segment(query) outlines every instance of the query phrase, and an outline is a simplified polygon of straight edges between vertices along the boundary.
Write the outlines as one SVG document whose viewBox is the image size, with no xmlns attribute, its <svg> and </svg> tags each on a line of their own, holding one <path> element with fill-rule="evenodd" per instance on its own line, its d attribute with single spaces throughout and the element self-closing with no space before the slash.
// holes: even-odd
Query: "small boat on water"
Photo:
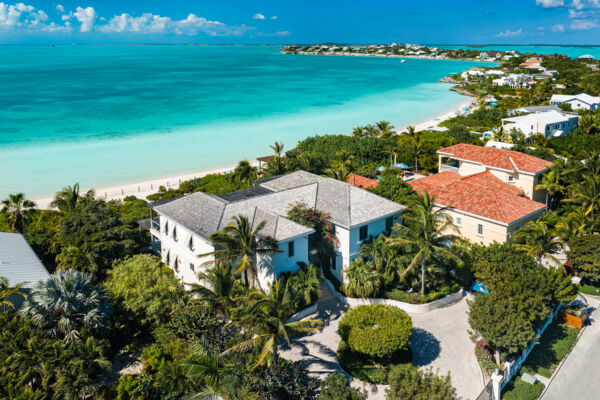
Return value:
<svg viewBox="0 0 600 400">
<path fill-rule="evenodd" d="M 402 58 L 401 63 L 404 63 L 406 61 L 403 59 Z"/>
</svg>

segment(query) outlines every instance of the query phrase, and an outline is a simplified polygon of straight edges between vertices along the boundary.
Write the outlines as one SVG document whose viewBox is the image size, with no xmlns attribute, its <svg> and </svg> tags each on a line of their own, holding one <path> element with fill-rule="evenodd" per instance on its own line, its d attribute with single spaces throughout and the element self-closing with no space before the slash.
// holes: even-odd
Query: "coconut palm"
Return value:
<svg viewBox="0 0 600 400">
<path fill-rule="evenodd" d="M 495 131 L 494 132 L 494 140 L 501 142 L 503 142 L 509 139 L 510 136 L 509 136 L 508 132 L 505 131 L 503 126 L 501 126 Z"/>
<path fill-rule="evenodd" d="M 240 400 L 244 399 L 243 394 L 240 398 L 240 390 L 242 390 L 243 370 L 236 366 L 228 364 L 217 353 L 207 350 L 202 344 L 197 343 L 192 346 L 192 355 L 181 364 L 187 378 L 193 382 L 195 386 L 201 389 L 197 392 L 193 393 L 185 397 L 191 399 L 207 399 Z"/>
<path fill-rule="evenodd" d="M 551 208 L 552 200 L 558 195 L 564 193 L 565 188 L 562 184 L 562 173 L 563 169 L 561 164 L 555 164 L 546 174 L 542 176 L 541 182 L 535 186 L 536 190 L 546 190 L 546 204 L 548 208 Z"/>
<path fill-rule="evenodd" d="M 360 126 L 353 128 L 351 135 L 355 137 L 363 138 L 364 137 L 368 136 L 366 129 L 367 128 L 363 126 Z"/>
<path fill-rule="evenodd" d="M 582 167 L 580 171 L 589 175 L 600 175 L 600 151 L 594 149 L 594 150 L 584 152 L 584 158 L 581 162 Z"/>
<path fill-rule="evenodd" d="M 529 140 L 535 147 L 541 148 L 553 153 L 555 149 L 549 148 L 550 143 L 552 139 L 552 135 L 547 137 L 543 134 L 535 134 L 530 137 Z"/>
<path fill-rule="evenodd" d="M 353 173 L 353 169 L 349 166 L 345 165 L 342 161 L 333 161 L 330 168 L 325 169 L 325 175 L 331 178 L 345 182 Z"/>
<path fill-rule="evenodd" d="M 557 265 L 561 265 L 560 261 L 554 255 L 563 249 L 563 242 L 550 228 L 546 222 L 542 219 L 537 220 L 529 222 L 513 235 L 512 240 L 516 245 L 517 250 L 523 251 L 528 255 L 538 260 L 539 263 L 542 263 L 543 258 L 549 259 Z"/>
<path fill-rule="evenodd" d="M 345 282 L 344 287 L 346 294 L 352 297 L 359 297 L 364 298 L 376 296 L 381 286 L 381 274 L 377 271 L 373 261 L 366 261 L 360 257 L 351 261 L 348 267 L 344 271 Z"/>
<path fill-rule="evenodd" d="M 370 124 L 365 127 L 365 132 L 367 136 L 373 137 L 377 137 L 379 134 L 379 132 L 378 128 L 374 125 L 372 124 Z"/>
<path fill-rule="evenodd" d="M 273 143 L 275 144 L 269 146 L 273 151 L 276 157 L 281 157 L 282 153 L 283 153 L 284 145 L 283 143 L 277 141 Z"/>
<path fill-rule="evenodd" d="M 320 295 L 320 270 L 311 264 L 307 266 L 303 265 L 296 273 L 289 278 L 287 282 L 290 290 L 293 294 L 294 301 L 297 307 L 303 307 L 316 301 Z"/>
<path fill-rule="evenodd" d="M 236 291 L 239 291 L 238 283 L 239 281 L 235 278 L 233 269 L 231 263 L 223 263 L 215 265 L 205 272 L 199 272 L 198 279 L 203 283 L 199 284 L 194 283 L 190 284 L 189 292 L 192 296 L 192 302 L 201 304 L 206 306 L 217 313 L 225 317 L 229 317 L 229 312 L 235 305 L 234 299 Z"/>
<path fill-rule="evenodd" d="M 360 251 L 361 256 L 367 260 L 372 261 L 375 268 L 379 273 L 383 274 L 383 277 L 386 282 L 392 282 L 397 272 L 396 268 L 398 264 L 396 261 L 396 255 L 393 249 L 386 242 L 385 236 L 381 235 L 377 237 L 377 238 L 363 242 Z"/>
<path fill-rule="evenodd" d="M 5 311 L 9 308 L 15 309 L 14 302 L 9 298 L 16 296 L 20 296 L 26 299 L 27 295 L 19 289 L 26 283 L 21 283 L 14 286 L 9 286 L 9 280 L 4 277 L 0 277 L 0 310 Z"/>
<path fill-rule="evenodd" d="M 438 256 L 459 259 L 449 248 L 457 239 L 456 235 L 446 233 L 451 230 L 456 230 L 451 218 L 446 212 L 447 208 L 441 207 L 436 209 L 435 203 L 435 196 L 430 196 L 427 191 L 409 203 L 409 209 L 403 217 L 404 225 L 396 225 L 394 228 L 401 236 L 386 239 L 391 246 L 398 246 L 407 245 L 416 247 L 418 251 L 402 274 L 404 278 L 414 267 L 421 263 L 421 295 L 425 295 L 425 283 L 426 263 L 434 256 Z"/>
<path fill-rule="evenodd" d="M 424 144 L 421 135 L 417 132 L 415 130 L 414 126 L 409 126 L 407 129 L 407 133 L 409 138 L 408 145 L 408 150 L 413 156 L 415 160 L 415 172 L 419 171 L 418 170 L 418 159 L 419 155 L 423 152 L 423 148 Z"/>
<path fill-rule="evenodd" d="M 95 199 L 95 192 L 91 189 L 83 195 L 80 194 L 80 188 L 79 183 L 76 183 L 72 186 L 66 186 L 61 191 L 56 193 L 54 200 L 50 204 L 51 207 L 55 208 L 64 213 L 71 212 Z"/>
<path fill-rule="evenodd" d="M 2 201 L 2 208 L 0 211 L 5 217 L 10 229 L 22 234 L 26 226 L 32 220 L 36 205 L 33 201 L 27 199 L 23 193 L 17 193 L 15 194 L 10 194 L 8 198 Z"/>
<path fill-rule="evenodd" d="M 319 320 L 302 320 L 294 322 L 286 322 L 293 313 L 293 302 L 285 300 L 281 301 L 267 295 L 263 292 L 254 290 L 250 292 L 239 307 L 232 314 L 232 321 L 229 325 L 237 326 L 247 332 L 254 334 L 252 338 L 244 341 L 224 351 L 220 356 L 225 356 L 233 352 L 240 352 L 259 347 L 261 350 L 257 361 L 253 368 L 265 363 L 269 365 L 273 362 L 277 363 L 278 354 L 276 340 L 282 338 L 290 345 L 290 336 L 298 335 L 320 329 L 323 323 Z"/>
<path fill-rule="evenodd" d="M 103 289 L 92 285 L 92 275 L 74 270 L 57 271 L 47 280 L 38 282 L 31 291 L 30 295 L 19 312 L 32 320 L 33 324 L 45 331 L 49 337 L 57 338 L 62 337 L 67 342 L 79 340 L 80 336 L 79 331 L 82 328 L 98 331 L 106 327 L 112 310 L 108 293 Z"/>
<path fill-rule="evenodd" d="M 395 132 L 393 131 L 394 127 L 390 122 L 383 120 L 376 123 L 376 126 L 379 132 L 379 137 L 384 138 L 390 137 L 394 135 Z"/>
<path fill-rule="evenodd" d="M 565 215 L 556 223 L 555 228 L 556 234 L 568 244 L 573 238 L 584 235 L 586 232 L 589 220 L 581 208 L 576 210 Z"/>
<path fill-rule="evenodd" d="M 61 270 L 75 269 L 80 271 L 94 273 L 98 271 L 98 267 L 91 253 L 84 248 L 72 246 L 62 248 L 61 252 L 56 256 L 57 268 Z"/>
<path fill-rule="evenodd" d="M 247 187 L 251 186 L 252 182 L 258 179 L 258 171 L 256 167 L 252 166 L 248 160 L 243 160 L 239 162 L 232 175 L 233 180 L 238 183 L 245 183 Z"/>
<path fill-rule="evenodd" d="M 257 255 L 270 255 L 274 253 L 281 252 L 278 248 L 275 240 L 268 236 L 264 236 L 260 234 L 266 223 L 265 221 L 260 222 L 253 230 L 247 217 L 242 215 L 232 216 L 232 221 L 220 231 L 216 231 L 208 237 L 215 245 L 223 248 L 209 253 L 199 255 L 199 257 L 211 256 L 215 259 L 205 262 L 204 265 L 224 263 L 231 263 L 235 268 L 235 274 L 245 273 L 249 286 L 253 288 L 256 284 L 260 289 L 260 283 L 257 278 L 258 274 L 256 269 Z"/>
<path fill-rule="evenodd" d="M 570 198 L 563 199 L 564 202 L 570 202 L 578 204 L 584 207 L 585 215 L 589 215 L 593 221 L 595 214 L 595 210 L 600 207 L 600 176 L 584 175 L 584 181 L 573 185 Z"/>
</svg>

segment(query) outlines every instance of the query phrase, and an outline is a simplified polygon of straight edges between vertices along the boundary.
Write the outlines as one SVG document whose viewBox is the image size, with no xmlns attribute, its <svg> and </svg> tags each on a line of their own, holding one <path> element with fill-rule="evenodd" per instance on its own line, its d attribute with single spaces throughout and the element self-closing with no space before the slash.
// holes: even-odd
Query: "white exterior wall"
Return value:
<svg viewBox="0 0 600 400">
<path fill-rule="evenodd" d="M 566 103 L 570 105 L 573 110 L 582 109 L 591 110 L 595 110 L 599 108 L 600 108 L 600 104 L 596 103 L 592 104 L 591 105 L 582 101 L 578 99 L 572 99 L 574 100 L 566 101 L 550 101 L 551 105 L 555 105 L 557 106 L 563 103 Z"/>
<path fill-rule="evenodd" d="M 159 238 L 161 242 L 161 260 L 166 264 L 167 253 L 169 256 L 169 266 L 174 272 L 175 276 L 184 283 L 202 283 L 197 279 L 197 274 L 211 267 L 211 265 L 202 266 L 203 263 L 215 258 L 211 256 L 199 258 L 198 255 L 213 252 L 215 248 L 210 241 L 192 232 L 181 225 L 166 217 L 161 215 L 160 220 L 161 232 L 151 229 L 151 234 Z M 268 287 L 268 283 L 272 282 L 275 277 L 284 272 L 290 272 L 299 269 L 298 262 L 308 263 L 308 235 L 285 241 L 278 242 L 278 247 L 282 252 L 267 256 L 258 256 L 257 264 L 259 275 L 259 281 L 263 290 Z M 288 252 L 290 240 L 294 242 L 294 256 L 290 257 Z M 174 226 L 177 230 L 177 241 L 173 239 L 172 234 Z M 189 237 L 193 237 L 193 252 L 189 247 Z M 175 266 L 176 258 L 179 262 L 179 272 Z M 168 235 L 165 231 L 165 225 L 168 221 Z M 190 264 L 194 264 L 194 269 L 190 269 Z"/>
<path fill-rule="evenodd" d="M 552 136 L 557 131 L 561 131 L 566 135 L 578 127 L 578 118 L 575 116 L 569 117 L 565 117 L 565 120 L 554 123 L 546 123 L 538 119 L 535 113 L 533 113 L 519 117 L 518 116 L 516 121 L 503 120 L 502 123 L 506 130 L 510 130 L 514 128 L 521 131 L 526 137 L 536 134 L 543 134 L 547 137 Z"/>
</svg>

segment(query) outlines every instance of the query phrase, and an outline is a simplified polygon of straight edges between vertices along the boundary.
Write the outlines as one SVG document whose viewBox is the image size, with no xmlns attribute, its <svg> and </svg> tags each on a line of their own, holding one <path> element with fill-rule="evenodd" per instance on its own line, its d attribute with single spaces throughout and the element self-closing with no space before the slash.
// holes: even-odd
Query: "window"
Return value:
<svg viewBox="0 0 600 400">
<path fill-rule="evenodd" d="M 294 255 L 294 241 L 290 241 L 288 244 L 288 257 L 293 257 Z"/>
<path fill-rule="evenodd" d="M 164 233 L 167 234 L 168 234 L 168 230 L 169 230 L 168 226 L 168 222 L 169 221 L 165 222 Z"/>
<path fill-rule="evenodd" d="M 362 241 L 367 239 L 368 233 L 368 225 L 366 225 L 359 228 L 359 240 Z"/>
<path fill-rule="evenodd" d="M 509 175 L 508 178 L 508 182 L 514 182 L 514 177 L 513 175 Z"/>
<path fill-rule="evenodd" d="M 190 270 L 193 271 L 195 270 L 194 264 L 192 263 L 190 263 L 189 266 Z"/>
<path fill-rule="evenodd" d="M 478 224 L 477 227 L 477 234 L 481 236 L 483 235 L 483 226 L 482 224 Z"/>
<path fill-rule="evenodd" d="M 166 256 L 165 260 L 165 264 L 168 265 L 170 264 L 170 253 L 168 250 Z"/>
<path fill-rule="evenodd" d="M 178 241 L 177 237 L 177 233 L 176 226 L 174 226 L 173 229 L 172 233 L 172 237 L 174 241 Z"/>
<path fill-rule="evenodd" d="M 388 217 L 390 218 L 386 218 L 386 225 L 385 229 L 388 234 L 390 233 L 392 228 L 394 219 L 393 217 Z"/>
<path fill-rule="evenodd" d="M 462 227 L 462 218 L 460 217 L 456 217 L 455 220 L 455 225 L 460 227 L 461 225 Z"/>
<path fill-rule="evenodd" d="M 194 251 L 193 236 L 192 237 L 191 236 L 188 244 L 189 250 Z"/>
<path fill-rule="evenodd" d="M 179 273 L 180 269 L 179 270 L 180 262 L 178 258 L 177 256 L 174 263 L 174 268 L 177 273 Z"/>
</svg>

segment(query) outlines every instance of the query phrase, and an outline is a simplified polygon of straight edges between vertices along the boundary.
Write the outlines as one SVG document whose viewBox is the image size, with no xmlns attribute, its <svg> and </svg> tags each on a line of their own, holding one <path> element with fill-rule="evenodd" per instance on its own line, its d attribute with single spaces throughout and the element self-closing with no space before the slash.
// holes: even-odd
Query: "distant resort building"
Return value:
<svg viewBox="0 0 600 400">
<path fill-rule="evenodd" d="M 555 137 L 566 135 L 578 127 L 578 115 L 573 113 L 569 113 L 553 110 L 542 112 L 535 112 L 524 115 L 506 118 L 502 119 L 502 125 L 505 130 L 510 130 L 515 129 L 520 131 L 527 137 L 538 134 L 542 134 L 546 137 L 554 136 Z"/>
<path fill-rule="evenodd" d="M 527 60 L 519 65 L 521 68 L 536 69 L 540 69 L 541 67 L 542 61 L 538 59 L 534 58 L 531 58 Z"/>
<path fill-rule="evenodd" d="M 198 192 L 151 207 L 159 215 L 152 220 L 151 231 L 153 248 L 184 283 L 198 282 L 197 274 L 205 267 L 201 264 L 211 260 L 212 256 L 197 257 L 202 254 L 213 252 L 216 248 L 209 238 L 210 234 L 222 229 L 232 221 L 232 216 L 245 215 L 254 228 L 263 221 L 267 223 L 260 234 L 274 238 L 281 252 L 266 256 L 259 255 L 257 265 L 260 284 L 264 287 L 281 273 L 298 269 L 298 262 L 310 263 L 310 255 L 316 251 L 309 248 L 309 237 L 315 231 L 286 218 L 288 211 L 297 204 L 301 203 L 329 214 L 334 227 L 338 243 L 331 261 L 333 274 L 343 281 L 343 270 L 357 256 L 364 241 L 390 231 L 393 225 L 399 222 L 403 211 L 406 207 L 349 184 L 303 171 L 298 171 L 291 174 L 258 180 L 253 188 L 218 196 Z"/>
<path fill-rule="evenodd" d="M 483 147 L 466 144 L 458 144 L 439 150 L 439 173 L 408 182 L 419 193 L 426 191 L 435 197 L 435 206 L 448 208 L 447 214 L 451 217 L 454 225 L 461 236 L 477 243 L 489 244 L 495 241 L 501 243 L 505 242 L 528 221 L 535 220 L 541 216 L 547 206 L 540 202 L 545 200 L 546 192 L 534 189 L 543 175 L 553 163 L 518 152 L 490 147 Z"/>
<path fill-rule="evenodd" d="M 49 279 L 50 275 L 44 266 L 26 240 L 21 234 L 13 233 L 0 232 L 0 275 L 8 279 L 11 286 L 19 284 L 24 284 L 21 290 L 27 294 L 37 282 Z M 22 304 L 23 300 L 22 296 L 14 296 L 9 299 L 18 307 Z"/>
<path fill-rule="evenodd" d="M 582 109 L 596 111 L 594 110 L 600 109 L 600 97 L 590 95 L 583 93 L 575 95 L 571 95 L 555 94 L 551 96 L 550 103 L 552 105 L 557 106 L 561 104 L 567 104 L 571 106 L 571 109 L 576 110 Z"/>
</svg>

